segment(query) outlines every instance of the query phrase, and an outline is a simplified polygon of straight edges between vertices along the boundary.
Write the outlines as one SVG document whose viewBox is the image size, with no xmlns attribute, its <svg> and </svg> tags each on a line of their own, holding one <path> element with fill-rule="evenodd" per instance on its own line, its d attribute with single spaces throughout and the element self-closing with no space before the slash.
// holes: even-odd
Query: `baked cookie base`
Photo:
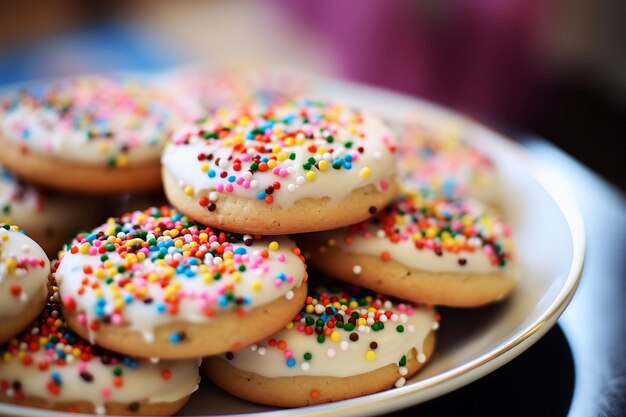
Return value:
<svg viewBox="0 0 626 417">
<path fill-rule="evenodd" d="M 95 343 L 111 350 L 138 357 L 169 359 L 189 359 L 236 350 L 240 347 L 251 344 L 268 336 L 281 329 L 298 314 L 307 296 L 307 286 L 305 282 L 298 288 L 293 288 L 294 296 L 289 300 L 284 297 L 253 308 L 242 315 L 238 315 L 236 311 L 217 312 L 215 317 L 204 323 L 183 322 L 181 321 L 164 324 L 154 329 L 154 341 L 146 341 L 143 334 L 126 326 L 99 323 L 99 329 L 93 333 Z M 69 312 L 64 309 L 63 314 L 70 328 L 85 339 L 91 341 L 89 329 L 77 321 L 78 312 Z M 175 344 L 169 339 L 174 332 L 183 335 L 180 342 Z"/>
<path fill-rule="evenodd" d="M 432 272 L 410 268 L 394 260 L 384 261 L 378 257 L 369 255 L 357 255 L 334 248 L 321 254 L 317 249 L 311 252 L 311 257 L 307 260 L 312 266 L 330 276 L 385 294 L 419 303 L 456 307 L 477 307 L 501 300 L 513 290 L 515 283 L 513 274 L 498 273 L 448 272 Z M 306 236 L 301 236 L 298 243 L 305 248 L 310 245 L 305 244 Z M 353 272 L 354 265 L 359 265 L 361 270 L 358 275 Z"/>
<path fill-rule="evenodd" d="M 185 195 L 177 180 L 164 166 L 162 172 L 163 183 L 167 197 L 171 204 L 183 213 L 201 223 L 206 225 L 233 232 L 263 235 L 276 235 L 311 232 L 334 229 L 363 221 L 371 217 L 370 207 L 380 210 L 395 197 L 398 190 L 395 178 L 386 190 L 381 192 L 372 184 L 354 190 L 343 200 L 336 204 L 331 204 L 329 198 L 311 199 L 303 199 L 295 202 L 292 207 L 286 209 L 274 204 L 268 204 L 257 199 L 239 198 L 226 194 L 221 194 L 217 203 L 217 209 L 212 212 L 198 204 L 198 198 L 208 195 L 206 191 L 192 197 Z"/>
<path fill-rule="evenodd" d="M 231 394 L 252 402 L 281 407 L 299 407 L 331 402 L 367 395 L 392 388 L 401 376 L 397 364 L 389 364 L 373 371 L 349 377 L 303 376 L 270 378 L 236 368 L 220 357 L 204 358 L 201 368 L 204 374 L 220 387 Z M 406 356 L 408 373 L 403 377 L 407 379 L 417 373 L 431 357 L 435 347 L 435 335 L 432 331 L 424 341 L 423 352 L 427 360 L 421 364 L 416 358 L 417 354 L 416 349 L 412 349 Z"/>
<path fill-rule="evenodd" d="M 14 142 L 0 136 L 0 163 L 8 170 L 17 176 L 35 184 L 60 190 L 96 195 L 103 194 L 114 194 L 124 192 L 144 192 L 157 189 L 161 186 L 160 165 L 159 161 L 120 168 L 75 163 L 31 150 L 27 150 Z"/>
<path fill-rule="evenodd" d="M 15 336 L 27 328 L 36 320 L 44 308 L 48 297 L 48 288 L 46 284 L 42 284 L 41 293 L 30 299 L 24 309 L 14 316 L 0 317 L 1 324 L 0 327 L 0 344 L 7 342 Z"/>
</svg>

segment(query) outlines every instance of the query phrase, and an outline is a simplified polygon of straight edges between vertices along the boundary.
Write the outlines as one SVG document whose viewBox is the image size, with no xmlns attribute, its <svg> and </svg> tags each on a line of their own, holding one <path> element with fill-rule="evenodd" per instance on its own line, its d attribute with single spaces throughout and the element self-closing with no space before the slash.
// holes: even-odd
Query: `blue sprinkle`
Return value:
<svg viewBox="0 0 626 417">
<path fill-rule="evenodd" d="M 253 299 L 249 296 L 244 296 L 242 299 L 244 304 L 247 305 L 251 304 L 252 300 Z"/>
<path fill-rule="evenodd" d="M 348 154 L 344 156 L 344 160 L 350 162 L 352 162 L 352 155 Z"/>
<path fill-rule="evenodd" d="M 289 358 L 286 362 L 287 366 L 290 367 L 294 367 L 296 363 L 295 359 L 292 357 L 293 358 Z"/>
<path fill-rule="evenodd" d="M 236 180 L 236 176 L 232 175 L 230 176 L 229 176 L 227 180 L 232 183 L 233 182 Z"/>
<path fill-rule="evenodd" d="M 176 272 L 177 274 L 181 274 L 185 272 L 185 267 L 182 265 L 178 265 L 176 268 Z"/>
<path fill-rule="evenodd" d="M 183 214 L 182 213 L 178 213 L 173 216 L 172 215 L 172 220 L 175 222 L 180 220 L 183 216 Z"/>
<path fill-rule="evenodd" d="M 166 311 L 166 307 L 165 303 L 161 302 L 160 302 L 156 304 L 156 309 L 158 313 L 165 313 Z"/>
<path fill-rule="evenodd" d="M 345 161 L 343 165 L 345 169 L 351 170 L 352 166 L 351 162 Z"/>
<path fill-rule="evenodd" d="M 259 193 L 258 191 L 257 198 L 261 200 L 265 198 L 266 194 L 264 191 L 260 191 Z"/>
<path fill-rule="evenodd" d="M 234 250 L 234 253 L 239 255 L 243 255 L 247 253 L 246 249 L 243 247 L 239 247 Z"/>
<path fill-rule="evenodd" d="M 285 273 L 281 272 L 280 271 L 277 275 L 277 279 L 278 278 L 283 281 L 287 280 L 286 279 L 286 277 Z"/>
<path fill-rule="evenodd" d="M 59 372 L 57 372 L 55 371 L 51 373 L 51 378 L 55 381 L 57 385 L 62 385 L 61 376 Z"/>
<path fill-rule="evenodd" d="M 209 178 L 214 178 L 216 176 L 216 172 L 212 169 L 210 169 L 207 174 Z"/>
<path fill-rule="evenodd" d="M 260 160 L 260 162 L 268 162 L 269 160 L 269 158 L 267 157 L 261 157 Z"/>
<path fill-rule="evenodd" d="M 129 294 L 130 295 L 126 295 L 124 299 L 125 303 L 126 304 L 130 304 L 134 301 L 134 297 L 133 296 Z"/>
<path fill-rule="evenodd" d="M 181 337 L 179 333 L 172 333 L 170 336 L 170 342 L 174 344 L 177 344 L 181 342 Z"/>
<path fill-rule="evenodd" d="M 96 240 L 97 235 L 94 233 L 92 233 L 85 236 L 85 238 L 88 242 L 92 242 L 95 238 Z"/>
<path fill-rule="evenodd" d="M 189 269 L 185 272 L 185 275 L 189 278 L 191 278 L 195 276 L 196 274 L 193 270 Z"/>
<path fill-rule="evenodd" d="M 228 303 L 228 299 L 227 297 L 222 295 L 218 299 L 218 305 L 221 307 L 226 307 Z"/>
</svg>

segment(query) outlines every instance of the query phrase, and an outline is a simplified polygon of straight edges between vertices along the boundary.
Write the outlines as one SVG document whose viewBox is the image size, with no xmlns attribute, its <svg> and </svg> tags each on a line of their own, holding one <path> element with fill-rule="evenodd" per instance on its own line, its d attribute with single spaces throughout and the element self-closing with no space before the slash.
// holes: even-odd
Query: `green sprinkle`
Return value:
<svg viewBox="0 0 626 417">
<path fill-rule="evenodd" d="M 402 357 L 399 362 L 399 365 L 402 366 L 406 366 L 406 356 L 402 356 Z"/>
<path fill-rule="evenodd" d="M 304 357 L 305 361 L 306 359 L 307 361 L 312 359 L 312 354 L 310 352 L 306 352 L 303 357 Z"/>
<path fill-rule="evenodd" d="M 404 331 L 404 326 L 400 324 L 400 325 L 397 326 L 396 329 L 398 333 L 403 333 Z"/>
</svg>

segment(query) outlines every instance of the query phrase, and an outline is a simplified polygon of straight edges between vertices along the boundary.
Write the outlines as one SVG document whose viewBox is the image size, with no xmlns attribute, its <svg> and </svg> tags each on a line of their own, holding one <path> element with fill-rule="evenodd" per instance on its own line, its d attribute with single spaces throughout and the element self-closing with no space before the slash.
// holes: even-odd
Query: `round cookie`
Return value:
<svg viewBox="0 0 626 417">
<path fill-rule="evenodd" d="M 398 152 L 400 178 L 402 183 L 414 189 L 418 188 L 448 198 L 474 198 L 494 206 L 499 206 L 500 186 L 498 173 L 494 163 L 487 155 L 471 144 L 464 138 L 464 126 L 459 123 L 441 123 L 434 127 L 432 121 L 427 123 L 416 116 L 402 124 Z"/>
<path fill-rule="evenodd" d="M 301 235 L 298 242 L 307 252 L 310 264 L 316 268 L 340 279 L 391 295 L 429 304 L 459 307 L 474 307 L 500 300 L 514 289 L 515 276 L 511 230 L 503 220 L 479 202 L 472 200 L 451 200 L 441 197 L 430 197 L 417 193 L 401 195 L 394 202 L 371 219 L 349 227 L 317 234 Z"/>
<path fill-rule="evenodd" d="M 0 343 L 7 341 L 24 329 L 38 316 L 46 301 L 48 290 L 47 286 L 50 273 L 50 263 L 42 249 L 31 239 L 25 235 L 15 226 L 0 224 L 0 320 L 2 324 L 0 328 Z"/>
<path fill-rule="evenodd" d="M 295 244 L 286 237 L 277 237 L 271 240 L 245 235 L 220 232 L 193 222 L 168 206 L 137 211 L 114 218 L 87 234 L 78 235 L 67 249 L 53 274 L 59 285 L 65 315 L 70 327 L 83 337 L 113 350 L 141 357 L 188 358 L 220 353 L 260 340 L 280 328 L 296 314 L 306 296 L 306 268 Z"/>
<path fill-rule="evenodd" d="M 34 183 L 63 190 L 94 194 L 112 193 L 155 189 L 161 186 L 159 158 L 167 135 L 182 122 L 187 122 L 194 114 L 191 106 L 168 94 L 145 76 L 124 74 L 82 76 L 27 85 L 8 95 L 0 103 L 0 163 L 16 175 Z"/>
<path fill-rule="evenodd" d="M 310 79 L 303 72 L 287 66 L 266 66 L 256 63 L 252 65 L 229 65 L 216 67 L 206 66 L 193 66 L 176 68 L 163 74 L 161 82 L 165 87 L 169 87 L 173 94 L 182 95 L 193 101 L 207 113 L 211 113 L 221 108 L 235 107 L 253 103 L 259 103 L 264 106 L 278 104 L 287 100 L 305 96 L 310 90 Z"/>
<path fill-rule="evenodd" d="M 197 389 L 199 381 L 198 360 L 175 361 L 140 360 L 113 352 L 91 344 L 72 332 L 62 316 L 58 293 L 53 286 L 53 292 L 43 311 L 24 333 L 0 347 L 0 356 L 4 359 L 0 363 L 0 401 L 41 408 L 45 408 L 77 413 L 89 413 L 123 415 L 173 415 L 185 404 L 189 396 Z"/>
<path fill-rule="evenodd" d="M 100 214 L 99 204 L 90 199 L 85 199 L 84 196 L 73 195 L 45 190 L 23 182 L 12 175 L 0 165 L 0 223 L 17 224 L 34 240 L 40 245 L 49 256 L 56 257 L 63 244 L 74 236 L 77 231 L 94 224 L 97 220 L 105 217 Z"/>
<path fill-rule="evenodd" d="M 353 398 L 404 385 L 407 379 L 414 375 L 432 355 L 435 343 L 434 330 L 438 328 L 437 316 L 432 308 L 394 301 L 367 291 L 345 288 L 328 290 L 322 288 L 311 291 L 300 313 L 282 330 L 262 341 L 238 351 L 204 359 L 202 369 L 218 386 L 235 395 L 253 402 L 284 407 L 297 407 Z"/>
<path fill-rule="evenodd" d="M 396 192 L 394 155 L 395 147 L 393 134 L 382 121 L 375 116 L 332 103 L 303 100 L 287 102 L 280 106 L 217 112 L 214 116 L 177 132 L 165 150 L 162 157 L 164 187 L 169 201 L 181 211 L 202 223 L 219 228 L 246 233 L 272 235 L 326 230 L 347 225 L 366 219 L 392 199 Z"/>
</svg>

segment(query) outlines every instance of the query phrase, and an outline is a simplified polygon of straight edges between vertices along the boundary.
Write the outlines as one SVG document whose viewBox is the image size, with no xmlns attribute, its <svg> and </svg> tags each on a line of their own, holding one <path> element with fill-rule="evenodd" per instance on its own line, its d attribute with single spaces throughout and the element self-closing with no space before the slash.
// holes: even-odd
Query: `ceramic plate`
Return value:
<svg viewBox="0 0 626 417">
<path fill-rule="evenodd" d="M 582 270 L 584 254 L 584 232 L 581 218 L 572 200 L 550 176 L 548 170 L 534 162 L 521 146 L 478 124 L 437 106 L 412 98 L 372 88 L 329 79 L 315 79 L 313 89 L 319 96 L 343 100 L 356 106 L 369 108 L 396 122 L 419 114 L 420 121 L 437 125 L 444 123 L 462 123 L 469 141 L 492 157 L 502 175 L 502 208 L 515 232 L 520 276 L 517 288 L 510 298 L 499 304 L 477 309 L 440 309 L 442 316 L 436 350 L 430 363 L 403 387 L 359 398 L 322 405 L 296 409 L 278 409 L 260 406 L 239 400 L 204 381 L 179 415 L 202 415 L 247 414 L 257 417 L 312 415 L 336 416 L 357 415 L 378 415 L 407 407 L 447 393 L 465 385 L 493 371 L 514 358 L 534 343 L 552 327 L 573 296 Z M 0 404 L 0 413 L 18 416 L 68 416 L 68 414 L 4 404 Z"/>
</svg>

